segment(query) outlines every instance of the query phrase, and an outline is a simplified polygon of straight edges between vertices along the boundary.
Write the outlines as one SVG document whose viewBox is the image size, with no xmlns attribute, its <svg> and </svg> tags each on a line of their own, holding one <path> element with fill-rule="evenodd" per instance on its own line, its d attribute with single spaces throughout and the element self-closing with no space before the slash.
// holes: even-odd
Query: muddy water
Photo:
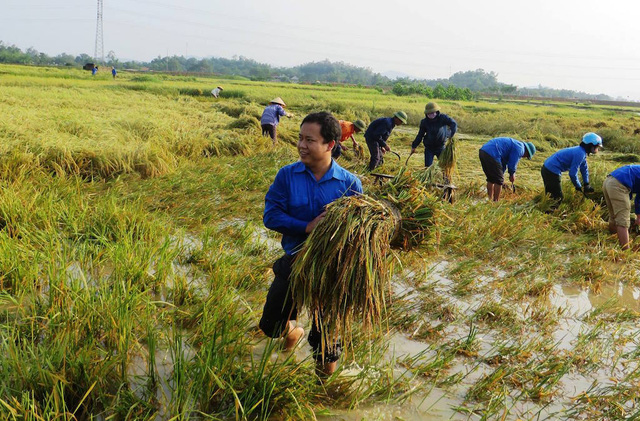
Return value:
<svg viewBox="0 0 640 421">
<path fill-rule="evenodd" d="M 461 373 L 464 377 L 462 382 L 445 390 L 434 387 L 414 396 L 401 405 L 380 403 L 363 406 L 355 410 L 344 410 L 337 408 L 328 408 L 332 415 L 318 417 L 323 420 L 410 420 L 471 419 L 468 415 L 458 412 L 453 409 L 464 404 L 464 397 L 469 388 L 485 375 L 492 372 L 493 368 L 482 363 L 473 365 L 463 358 L 456 358 L 448 374 Z M 559 285 L 554 285 L 549 296 L 549 303 L 561 314 L 553 336 L 559 350 L 572 351 L 580 335 L 591 329 L 583 317 L 613 298 L 618 306 L 640 312 L 640 288 L 617 284 L 602 287 L 597 295 L 588 289 Z M 498 302 L 502 299 L 496 290 L 488 289 L 482 293 L 460 298 L 453 291 L 456 284 L 445 276 L 450 266 L 446 260 L 429 266 L 425 277 L 429 283 L 434 283 L 434 292 L 443 296 L 462 314 L 469 315 L 477 308 L 478 303 L 489 298 Z M 561 379 L 559 399 L 540 412 L 542 419 L 553 418 L 553 413 L 566 408 L 572 398 L 585 391 L 595 382 L 601 385 L 612 384 L 612 371 L 602 369 L 591 373 L 587 376 L 572 372 Z M 386 356 L 387 362 L 405 357 L 421 355 L 431 349 L 428 344 L 411 339 L 408 335 L 396 333 L 389 336 L 389 348 Z M 156 397 L 166 411 L 166 403 L 171 401 L 170 375 L 173 365 L 170 353 L 166 350 L 159 350 L 156 355 L 159 384 Z M 420 295 L 408 283 L 413 284 L 417 275 L 410 271 L 394 279 L 393 290 L 396 295 L 401 295 L 413 300 L 420 300 Z M 143 350 L 140 356 L 134 358 L 130 366 L 130 385 L 133 390 L 140 386 L 146 370 L 146 360 Z M 87 275 L 77 263 L 71 263 L 67 270 L 68 278 L 93 283 L 96 278 L 103 279 L 105 273 Z M 252 237 L 253 242 L 265 245 L 268 250 L 280 249 L 279 243 L 258 227 Z M 488 354 L 496 340 L 495 333 L 489 330 L 479 332 L 480 355 Z M 511 408 L 511 414 L 534 414 L 542 409 L 531 402 L 517 402 Z M 174 275 L 195 283 L 205 282 L 192 273 L 189 267 L 175 262 Z M 444 341 L 464 338 L 469 330 L 456 325 L 446 327 Z M 294 351 L 294 357 L 299 361 L 310 358 L 310 349 L 305 339 Z M 339 375 L 347 377 L 357 375 L 359 369 L 356 363 L 344 362 Z M 254 358 L 260 359 L 265 351 L 266 339 L 255 344 L 253 352 Z M 187 238 L 183 243 L 187 250 L 201 247 L 201 243 L 196 238 Z M 273 361 L 288 356 L 279 352 L 273 352 L 270 357 Z M 492 279 L 486 277 L 477 279 L 480 285 L 488 284 Z M 190 349 L 184 351 L 188 359 L 194 355 L 194 351 Z M 0 301 L 0 309 L 11 306 L 8 302 Z M 302 319 L 298 322 L 304 327 L 308 327 L 308 322 Z M 397 376 L 403 375 L 405 369 L 397 368 Z M 166 414 L 162 411 L 157 419 L 167 419 Z M 504 277 L 505 273 L 494 273 L 494 278 Z"/>
<path fill-rule="evenodd" d="M 597 308 L 612 301 L 619 307 L 640 312 L 640 288 L 618 284 L 601 287 L 597 294 L 590 290 L 560 285 L 554 285 L 549 296 L 549 303 L 560 316 L 553 336 L 557 350 L 574 350 L 580 336 L 594 327 L 585 323 L 584 318 Z M 464 398 L 467 391 L 486 374 L 494 370 L 482 362 L 470 368 L 463 359 L 457 359 L 449 373 L 463 373 L 463 379 L 459 384 L 444 391 L 437 388 L 432 389 L 423 402 L 411 401 L 398 407 L 391 405 L 374 405 L 369 408 L 347 412 L 336 411 L 334 418 L 329 417 L 324 419 L 350 420 L 369 419 L 393 420 L 398 419 L 470 419 L 466 415 L 456 412 L 451 408 L 464 405 Z M 571 405 L 575 396 L 587 391 L 596 383 L 600 388 L 615 384 L 613 377 L 623 378 L 626 371 L 633 370 L 636 364 L 618 364 L 616 370 L 612 370 L 612 365 L 604 364 L 602 368 L 583 374 L 573 371 L 562 377 L 556 400 L 545 407 L 530 401 L 510 402 L 510 419 L 527 418 L 537 413 L 541 419 L 554 419 Z M 484 288 L 482 293 L 460 298 L 453 293 L 454 282 L 446 277 L 449 266 L 448 262 L 442 261 L 430 266 L 426 271 L 426 280 L 434 285 L 434 292 L 444 297 L 462 314 L 469 316 L 479 303 L 488 299 L 501 303 L 500 295 L 496 290 Z M 425 344 L 411 340 L 399 333 L 390 338 L 391 348 L 400 354 L 418 355 L 429 347 Z M 415 300 L 420 296 L 402 282 L 402 278 L 414 282 L 416 273 L 408 272 L 395 279 L 394 293 Z M 489 331 L 481 330 L 478 334 L 480 346 L 479 355 L 489 355 L 497 339 L 505 340 Z M 442 341 L 464 337 L 467 333 L 463 329 L 452 327 L 445 330 L 446 334 Z M 493 279 L 480 276 L 476 281 L 481 287 Z M 494 279 L 505 277 L 505 272 L 496 272 Z M 635 326 L 630 326 L 630 337 L 636 335 Z M 522 310 L 516 307 L 516 313 L 524 317 Z M 634 341 L 626 346 L 628 352 L 634 345 Z"/>
</svg>

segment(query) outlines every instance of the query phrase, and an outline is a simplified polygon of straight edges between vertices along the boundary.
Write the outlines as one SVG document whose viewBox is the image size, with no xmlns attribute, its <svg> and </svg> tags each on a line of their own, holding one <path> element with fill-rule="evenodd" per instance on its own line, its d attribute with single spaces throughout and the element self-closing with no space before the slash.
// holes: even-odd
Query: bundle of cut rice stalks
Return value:
<svg viewBox="0 0 640 421">
<path fill-rule="evenodd" d="M 390 182 L 369 194 L 341 198 L 327 206 L 327 214 L 311 233 L 295 260 L 292 273 L 292 292 L 297 308 L 306 308 L 323 332 L 323 346 L 333 346 L 341 337 L 344 342 L 350 342 L 352 334 L 351 327 L 354 321 L 361 321 L 365 331 L 381 325 L 390 286 L 390 278 L 392 270 L 391 247 L 409 248 L 419 244 L 432 224 L 433 208 L 438 201 L 424 187 L 419 177 L 413 177 L 403 171 Z"/>
<path fill-rule="evenodd" d="M 438 161 L 439 165 L 443 172 L 445 184 L 451 183 L 453 174 L 456 169 L 456 164 L 458 157 L 457 142 L 455 138 L 451 138 L 448 142 L 440 156 Z"/>
<path fill-rule="evenodd" d="M 428 234 L 433 223 L 433 212 L 438 203 L 430 188 L 434 180 L 435 174 L 433 166 L 415 174 L 408 173 L 407 168 L 402 168 L 396 177 L 390 182 L 376 188 L 371 193 L 376 197 L 392 204 L 394 208 L 398 210 L 401 216 L 401 226 L 392 242 L 392 246 L 408 250 L 420 244 Z"/>
</svg>

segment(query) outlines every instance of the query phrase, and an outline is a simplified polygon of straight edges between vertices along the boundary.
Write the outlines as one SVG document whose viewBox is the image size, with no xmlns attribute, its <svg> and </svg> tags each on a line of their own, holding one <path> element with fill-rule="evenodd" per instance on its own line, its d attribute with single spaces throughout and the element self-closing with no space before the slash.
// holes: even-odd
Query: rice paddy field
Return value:
<svg viewBox="0 0 640 421">
<path fill-rule="evenodd" d="M 387 154 L 380 172 L 396 175 L 406 163 L 410 173 L 424 169 L 421 153 L 408 157 L 427 98 L 394 96 L 372 88 L 300 85 L 120 72 L 117 79 L 74 69 L 2 66 L 0 72 L 0 418 L 15 420 L 546 420 L 628 420 L 640 417 L 640 239 L 633 230 L 630 250 L 623 251 L 606 228 L 607 211 L 602 202 L 601 183 L 611 169 L 640 160 L 640 109 L 565 103 L 439 102 L 443 111 L 459 122 L 455 202 L 439 200 L 441 192 L 433 188 L 433 223 L 419 248 L 393 252 L 393 271 L 382 328 L 371 334 L 354 326 L 354 340 L 332 377 L 319 381 L 306 339 L 291 353 L 280 352 L 280 342 L 269 340 L 256 328 L 272 276 L 271 265 L 282 253 L 279 235 L 262 227 L 263 198 L 278 169 L 297 160 L 296 144 L 300 120 L 311 111 L 329 110 L 342 119 L 371 121 L 401 109 L 409 114 L 409 124 L 395 129 L 388 144 L 402 159 Z M 564 174 L 565 202 L 554 211 L 545 196 L 539 170 L 545 158 L 558 148 L 575 145 L 587 130 L 602 134 L 606 150 L 588 159 L 594 192 L 587 198 L 576 192 Z M 532 160 L 521 160 L 513 189 L 507 183 L 500 203 L 488 202 L 477 149 L 498 134 L 534 142 L 539 150 Z M 295 116 L 281 122 L 276 146 L 260 135 L 259 117 L 268 99 L 281 96 Z M 374 179 L 364 170 L 368 161 L 348 150 L 338 162 L 361 177 L 365 191 L 374 188 Z M 219 83 L 225 90 L 215 100 L 208 92 Z M 308 331 L 310 322 L 303 316 L 297 322 Z"/>
</svg>

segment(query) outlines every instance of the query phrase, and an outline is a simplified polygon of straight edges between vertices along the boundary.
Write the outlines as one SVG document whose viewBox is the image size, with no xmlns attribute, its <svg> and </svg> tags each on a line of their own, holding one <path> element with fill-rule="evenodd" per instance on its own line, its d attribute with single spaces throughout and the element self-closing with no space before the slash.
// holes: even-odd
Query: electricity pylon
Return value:
<svg viewBox="0 0 640 421">
<path fill-rule="evenodd" d="M 94 54 L 94 58 L 96 62 L 105 63 L 104 54 L 103 27 L 103 0 L 97 0 L 97 14 L 96 33 Z"/>
</svg>

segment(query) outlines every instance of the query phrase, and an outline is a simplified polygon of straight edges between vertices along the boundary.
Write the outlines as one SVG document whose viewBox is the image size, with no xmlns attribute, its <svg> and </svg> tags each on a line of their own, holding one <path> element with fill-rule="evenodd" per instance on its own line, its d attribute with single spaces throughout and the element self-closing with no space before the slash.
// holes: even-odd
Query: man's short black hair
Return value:
<svg viewBox="0 0 640 421">
<path fill-rule="evenodd" d="M 302 121 L 301 126 L 306 123 L 315 123 L 319 124 L 321 128 L 320 133 L 323 139 L 323 143 L 328 143 L 331 141 L 339 141 L 341 134 L 341 128 L 338 121 L 331 113 L 325 111 L 308 114 Z"/>
</svg>

